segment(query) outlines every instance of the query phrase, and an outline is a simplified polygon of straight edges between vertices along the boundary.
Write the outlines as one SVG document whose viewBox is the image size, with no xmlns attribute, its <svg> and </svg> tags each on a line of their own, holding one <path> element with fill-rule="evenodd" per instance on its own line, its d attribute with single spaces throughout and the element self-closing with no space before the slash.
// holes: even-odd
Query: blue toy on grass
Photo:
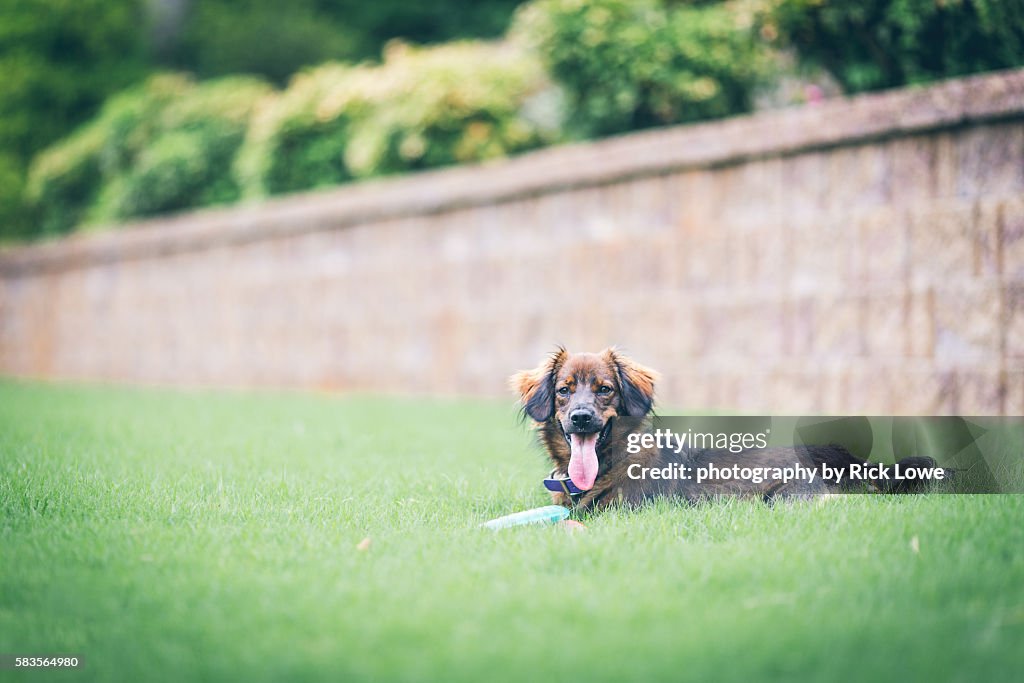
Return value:
<svg viewBox="0 0 1024 683">
<path fill-rule="evenodd" d="M 566 519 L 570 513 L 569 509 L 556 505 L 549 505 L 519 512 L 500 517 L 484 523 L 482 526 L 495 530 L 517 526 L 532 524 L 554 524 Z"/>
</svg>

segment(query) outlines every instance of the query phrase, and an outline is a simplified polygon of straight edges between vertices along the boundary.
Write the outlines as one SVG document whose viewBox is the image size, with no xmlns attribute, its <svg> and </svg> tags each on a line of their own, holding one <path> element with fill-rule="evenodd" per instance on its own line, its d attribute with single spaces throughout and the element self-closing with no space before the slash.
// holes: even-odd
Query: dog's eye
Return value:
<svg viewBox="0 0 1024 683">
<path fill-rule="evenodd" d="M 598 390 L 598 394 L 605 395 L 610 394 L 613 388 L 607 385 L 601 385 Z"/>
<path fill-rule="evenodd" d="M 568 386 L 562 386 L 562 387 L 558 389 L 557 393 L 564 396 L 569 394 L 570 393 L 569 388 Z"/>
</svg>

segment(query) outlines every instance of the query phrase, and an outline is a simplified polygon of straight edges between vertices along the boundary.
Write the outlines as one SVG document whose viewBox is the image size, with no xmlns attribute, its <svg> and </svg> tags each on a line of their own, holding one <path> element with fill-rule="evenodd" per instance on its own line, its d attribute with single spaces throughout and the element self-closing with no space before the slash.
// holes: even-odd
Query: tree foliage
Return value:
<svg viewBox="0 0 1024 683">
<path fill-rule="evenodd" d="M 190 71 L 206 77 L 235 73 L 259 74 L 282 85 L 301 68 L 329 61 L 379 60 L 383 46 L 393 38 L 422 45 L 464 38 L 497 37 L 503 33 L 519 0 L 437 0 L 433 2 L 408 2 L 404 0 L 294 0 L 284 3 L 274 0 L 204 0 L 191 2 L 179 26 L 169 29 L 175 34 L 162 51 L 164 65 Z"/>
<path fill-rule="evenodd" d="M 19 236 L 31 231 L 31 216 L 20 194 L 27 165 L 34 154 L 92 116 L 107 96 L 142 77 L 146 68 L 145 19 L 141 0 L 4 0 L 0 5 L 0 184 L 0 238 Z"/>
<path fill-rule="evenodd" d="M 771 0 L 761 20 L 762 33 L 774 38 L 781 44 L 794 47 L 805 62 L 828 70 L 848 92 L 886 88 L 1024 64 L 1024 3 L 1017 0 L 791 0 Z"/>
</svg>

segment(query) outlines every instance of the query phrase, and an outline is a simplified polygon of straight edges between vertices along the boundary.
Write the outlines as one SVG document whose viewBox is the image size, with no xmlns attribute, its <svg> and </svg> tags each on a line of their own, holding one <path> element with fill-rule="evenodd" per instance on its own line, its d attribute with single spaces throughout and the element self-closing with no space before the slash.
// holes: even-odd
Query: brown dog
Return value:
<svg viewBox="0 0 1024 683">
<path fill-rule="evenodd" d="M 519 372 L 510 378 L 510 386 L 519 394 L 524 414 L 536 422 L 540 440 L 554 464 L 552 477 L 569 477 L 582 492 L 574 502 L 569 493 L 552 493 L 554 503 L 585 510 L 598 509 L 614 503 L 636 505 L 656 496 L 676 496 L 691 502 L 711 497 L 732 494 L 762 497 L 767 500 L 850 490 L 851 477 L 842 477 L 848 483 L 841 485 L 818 476 L 812 481 L 765 481 L 757 484 L 736 478 L 710 478 L 698 483 L 692 479 L 651 479 L 630 477 L 630 471 L 640 471 L 634 467 L 659 469 L 673 466 L 730 468 L 735 464 L 745 467 L 792 467 L 798 465 L 821 472 L 822 464 L 846 473 L 851 465 L 862 466 L 870 464 L 838 446 L 791 448 L 753 448 L 739 452 L 710 449 L 688 449 L 678 453 L 668 448 L 642 448 L 637 452 L 627 453 L 627 439 L 652 411 L 657 374 L 610 347 L 599 353 L 571 353 L 560 347 L 535 369 Z M 866 483 L 877 491 L 907 492 L 921 488 L 920 483 L 894 485 L 885 475 Z M 932 458 L 907 458 L 897 463 L 901 467 L 935 467 Z"/>
</svg>

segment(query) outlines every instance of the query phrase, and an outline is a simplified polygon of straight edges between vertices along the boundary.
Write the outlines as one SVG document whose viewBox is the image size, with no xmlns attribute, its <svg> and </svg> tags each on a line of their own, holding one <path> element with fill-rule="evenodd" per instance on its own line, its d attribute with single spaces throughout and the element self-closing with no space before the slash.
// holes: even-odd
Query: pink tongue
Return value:
<svg viewBox="0 0 1024 683">
<path fill-rule="evenodd" d="M 571 455 L 568 470 L 569 477 L 577 487 L 583 490 L 590 490 L 593 486 L 598 473 L 599 465 L 596 453 L 597 433 L 589 434 L 581 434 L 575 433 L 570 435 L 570 443 Z"/>
</svg>

